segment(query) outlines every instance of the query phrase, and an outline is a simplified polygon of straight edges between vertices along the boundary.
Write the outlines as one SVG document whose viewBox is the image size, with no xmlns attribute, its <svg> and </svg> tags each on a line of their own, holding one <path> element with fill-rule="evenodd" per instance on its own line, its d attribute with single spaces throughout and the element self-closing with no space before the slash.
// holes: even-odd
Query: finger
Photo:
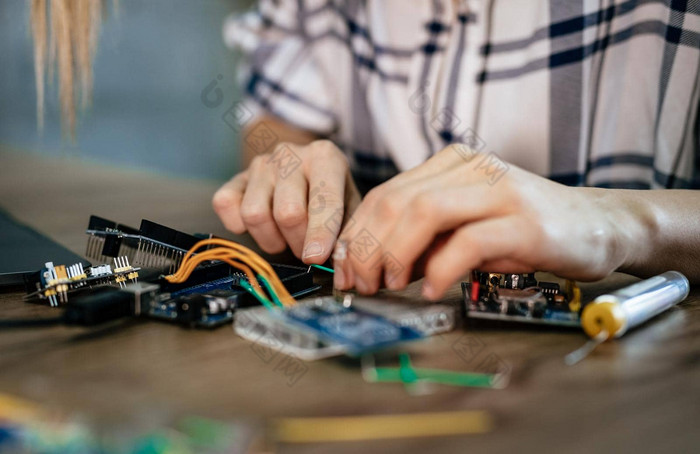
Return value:
<svg viewBox="0 0 700 454">
<path fill-rule="evenodd" d="M 454 230 L 440 233 L 417 259 L 411 266 L 409 278 L 402 283 L 394 283 L 394 279 L 403 279 L 398 273 L 392 273 L 391 267 L 385 266 L 385 277 L 386 287 L 392 290 L 396 290 L 404 288 L 410 281 L 414 281 L 422 278 L 425 274 L 426 266 L 435 254 L 439 253 L 454 233 Z"/>
<path fill-rule="evenodd" d="M 223 185 L 214 195 L 212 201 L 213 208 L 221 220 L 227 230 L 231 231 L 237 234 L 241 234 L 245 232 L 246 228 L 240 213 L 240 207 L 248 182 L 248 172 L 244 171 L 236 175 Z"/>
<path fill-rule="evenodd" d="M 348 243 L 348 258 L 344 267 L 347 289 L 351 282 L 360 293 L 367 294 L 376 293 L 381 283 L 382 271 L 385 266 L 391 268 L 389 274 L 400 271 L 404 265 L 398 262 L 389 254 L 385 253 L 385 245 L 387 237 L 414 195 L 427 188 L 442 186 L 443 182 L 438 179 L 428 179 L 414 181 L 404 178 L 397 177 L 373 190 L 360 204 L 341 234 L 341 238 Z"/>
<path fill-rule="evenodd" d="M 354 222 L 352 216 L 361 202 L 361 196 L 354 182 L 349 169 L 346 174 L 345 199 L 344 215 L 334 213 L 333 217 L 330 222 L 341 224 L 339 230 L 342 231 L 349 223 Z M 340 245 L 340 240 L 336 240 L 332 256 L 334 273 L 333 285 L 335 289 L 344 290 L 351 288 L 353 282 L 345 277 L 347 267 L 345 263 L 347 252 L 347 243 Z"/>
<path fill-rule="evenodd" d="M 351 289 L 354 284 L 349 275 L 349 266 L 347 258 L 348 254 L 348 249 L 347 242 L 342 239 L 337 239 L 332 256 L 334 272 L 333 281 L 333 289 L 344 290 Z"/>
<path fill-rule="evenodd" d="M 249 179 L 255 184 L 249 184 L 246 190 L 241 203 L 241 217 L 248 231 L 262 249 L 268 253 L 279 253 L 285 249 L 286 244 L 282 235 L 275 223 L 272 213 L 272 199 L 274 188 L 274 181 L 269 168 L 265 167 L 262 161 L 254 161 L 251 165 Z"/>
<path fill-rule="evenodd" d="M 346 174 L 345 197 L 345 220 L 348 220 L 353 214 L 361 203 L 362 199 L 358 189 L 357 188 L 351 174 L 349 168 Z"/>
<path fill-rule="evenodd" d="M 358 205 L 353 214 L 354 220 L 360 221 L 360 223 L 350 223 L 343 230 L 341 236 L 345 239 L 355 234 L 359 230 L 358 226 L 363 223 L 366 219 L 377 211 L 386 216 L 391 216 L 392 213 L 399 213 L 413 196 L 425 189 L 425 185 L 418 184 L 422 180 L 433 185 L 440 184 L 443 180 L 431 181 L 430 176 L 425 171 L 421 171 L 421 166 L 402 173 L 379 185 L 368 192 Z M 402 195 L 388 202 L 388 196 L 393 193 L 399 193 Z"/>
<path fill-rule="evenodd" d="M 315 162 L 310 162 L 307 168 L 309 185 L 308 225 L 304 243 L 302 259 L 305 263 L 312 263 L 321 264 L 329 258 L 336 240 L 339 234 L 345 211 L 345 196 L 346 180 L 348 176 L 348 164 L 346 158 L 332 150 L 317 152 Z"/>
<path fill-rule="evenodd" d="M 431 177 L 441 169 L 435 161 L 431 167 L 427 162 L 422 165 L 399 174 L 369 191 L 361 201 L 353 215 L 355 220 L 363 221 L 375 211 L 379 210 L 386 215 L 392 212 L 400 212 L 408 201 L 416 194 L 425 189 L 425 185 L 417 184 L 421 181 L 434 185 L 445 181 L 445 179 L 431 181 Z M 350 223 L 343 231 L 341 235 L 344 239 L 355 234 L 357 223 Z M 387 204 L 387 195 L 399 192 L 403 195 Z"/>
<path fill-rule="evenodd" d="M 296 257 L 301 258 L 304 240 L 307 228 L 307 196 L 308 186 L 305 177 L 301 171 L 295 171 L 283 178 L 278 178 L 273 195 L 273 217 L 277 226 L 285 240 L 292 250 Z"/>
<path fill-rule="evenodd" d="M 351 288 L 355 283 L 349 275 L 349 266 L 346 262 L 347 256 L 347 242 L 338 239 L 334 247 L 334 251 L 332 257 L 333 261 L 334 275 L 333 285 L 335 289 L 344 290 Z M 354 222 L 353 214 L 361 202 L 361 196 L 352 178 L 349 169 L 346 176 L 345 201 L 345 207 L 342 219 L 337 214 L 332 222 L 340 221 L 341 227 L 341 231 L 351 223 Z"/>
<path fill-rule="evenodd" d="M 385 240 L 393 235 L 393 227 L 404 212 L 411 209 L 409 205 L 413 198 L 424 192 L 432 190 L 439 191 L 447 190 L 457 185 L 461 186 L 479 180 L 478 176 L 461 165 L 465 161 L 449 147 L 420 166 L 398 175 L 369 192 L 353 215 L 353 221 L 343 231 L 340 237 L 348 243 L 350 253 L 345 266 L 347 282 L 353 282 L 360 293 L 374 293 L 380 284 L 383 268 L 391 268 L 385 276 L 385 282 L 391 281 L 393 289 L 405 286 L 402 280 L 407 281 L 411 270 L 411 263 L 402 261 L 386 251 Z M 366 257 L 371 254 L 367 245 L 377 243 L 378 254 L 370 260 Z M 394 273 L 399 273 L 402 279 L 395 279 Z M 434 237 L 430 235 L 428 242 Z"/>
<path fill-rule="evenodd" d="M 390 289 L 399 289 L 405 287 L 408 283 L 414 263 L 439 233 L 449 231 L 460 225 L 501 214 L 507 206 L 505 192 L 484 183 L 462 187 L 432 190 L 421 194 L 414 198 L 404 211 L 391 233 L 387 237 L 385 248 L 387 259 L 402 266 L 394 268 L 397 272 L 385 277 Z M 388 274 L 391 263 L 386 263 L 385 268 Z"/>
<path fill-rule="evenodd" d="M 461 276 L 487 262 L 493 262 L 499 259 L 507 259 L 518 260 L 520 253 L 527 253 L 532 244 L 528 230 L 523 224 L 521 218 L 514 216 L 506 216 L 472 223 L 458 229 L 439 253 L 434 256 L 427 265 L 423 291 L 425 297 L 433 300 L 442 296 L 448 287 L 458 280 Z"/>
<path fill-rule="evenodd" d="M 486 270 L 490 272 L 508 274 L 523 274 L 532 273 L 538 271 L 532 265 L 518 260 L 504 258 L 486 262 L 485 262 L 478 267 L 482 270 Z"/>
</svg>

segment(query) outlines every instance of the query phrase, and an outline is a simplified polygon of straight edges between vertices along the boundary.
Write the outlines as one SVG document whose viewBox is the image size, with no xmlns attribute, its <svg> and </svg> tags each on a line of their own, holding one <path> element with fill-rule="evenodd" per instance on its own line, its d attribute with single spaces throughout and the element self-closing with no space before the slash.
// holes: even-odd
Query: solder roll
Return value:
<svg viewBox="0 0 700 454">
<path fill-rule="evenodd" d="M 662 274 L 642 281 L 608 294 L 601 295 L 584 308 L 581 318 L 581 323 L 584 330 L 592 339 L 602 335 L 605 340 L 621 336 L 633 327 L 637 326 L 685 299 L 689 293 L 690 287 L 688 280 L 683 274 L 675 271 L 669 271 Z"/>
</svg>

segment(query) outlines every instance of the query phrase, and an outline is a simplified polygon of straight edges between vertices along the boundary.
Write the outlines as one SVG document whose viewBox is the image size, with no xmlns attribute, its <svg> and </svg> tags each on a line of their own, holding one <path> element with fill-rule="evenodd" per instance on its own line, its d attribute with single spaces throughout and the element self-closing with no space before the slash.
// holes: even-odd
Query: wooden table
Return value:
<svg viewBox="0 0 700 454">
<path fill-rule="evenodd" d="M 61 327 L 0 332 L 0 391 L 37 401 L 51 408 L 82 415 L 101 424 L 154 426 L 177 415 L 196 414 L 215 418 L 356 415 L 480 409 L 490 411 L 495 419 L 494 431 L 481 435 L 369 442 L 278 446 L 284 452 L 348 452 L 421 452 L 433 449 L 450 452 L 586 452 L 596 451 L 697 452 L 700 439 L 697 429 L 700 405 L 700 292 L 695 287 L 686 303 L 617 341 L 600 346 L 590 357 L 572 368 L 563 365 L 563 356 L 586 341 L 582 332 L 474 324 L 454 332 L 409 346 L 414 365 L 466 371 L 475 370 L 488 358 L 501 360 L 512 372 L 510 385 L 503 390 L 439 387 L 432 395 L 411 397 L 401 385 L 364 383 L 357 364 L 343 359 L 312 362 L 301 376 L 290 376 L 276 366 L 279 356 L 266 363 L 250 344 L 234 335 L 229 326 L 211 331 L 189 330 L 163 323 L 137 320 L 100 330 Z M 87 218 L 92 213 L 136 226 L 143 217 L 186 231 L 225 233 L 209 206 L 216 183 L 179 179 L 82 163 L 71 158 L 51 159 L 5 150 L 0 153 L 0 207 L 80 254 L 84 249 Z M 0 294 L 2 318 L 50 315 L 53 308 L 23 303 L 19 291 Z M 634 280 L 630 276 L 616 275 L 601 283 L 584 285 L 584 294 L 589 296 Z M 460 292 L 456 286 L 446 301 L 459 302 Z M 406 294 L 418 295 L 415 284 Z"/>
</svg>

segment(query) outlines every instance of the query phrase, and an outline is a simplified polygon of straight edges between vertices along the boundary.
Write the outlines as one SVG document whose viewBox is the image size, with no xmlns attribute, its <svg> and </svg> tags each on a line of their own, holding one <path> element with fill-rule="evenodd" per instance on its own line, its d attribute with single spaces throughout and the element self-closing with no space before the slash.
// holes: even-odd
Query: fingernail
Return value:
<svg viewBox="0 0 700 454">
<path fill-rule="evenodd" d="M 345 241 L 339 239 L 336 243 L 333 254 L 334 276 L 334 288 L 341 290 L 346 290 L 348 281 L 344 271 L 344 264 L 347 257 Z"/>
<path fill-rule="evenodd" d="M 336 264 L 334 267 L 334 278 L 333 280 L 334 284 L 334 288 L 342 290 L 345 288 L 345 277 L 343 269 L 342 264 Z"/>
<path fill-rule="evenodd" d="M 302 260 L 306 259 L 320 256 L 323 254 L 324 250 L 323 246 L 318 242 L 312 242 L 307 245 L 304 249 L 302 255 Z"/>
<path fill-rule="evenodd" d="M 339 239 L 336 243 L 332 259 L 337 262 L 342 263 L 347 257 L 347 243 L 345 240 Z"/>
<path fill-rule="evenodd" d="M 436 294 L 435 290 L 431 284 L 427 280 L 423 282 L 422 289 L 422 296 L 426 298 L 432 300 L 436 298 Z"/>
</svg>

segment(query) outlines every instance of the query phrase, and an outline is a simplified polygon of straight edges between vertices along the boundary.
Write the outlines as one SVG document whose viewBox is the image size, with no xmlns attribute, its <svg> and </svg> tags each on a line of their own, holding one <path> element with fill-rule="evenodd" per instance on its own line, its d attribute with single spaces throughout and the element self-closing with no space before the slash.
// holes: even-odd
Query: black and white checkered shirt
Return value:
<svg viewBox="0 0 700 454">
<path fill-rule="evenodd" d="M 622 188 L 677 188 L 700 187 L 700 149 L 698 116 L 700 75 L 700 0 L 263 0 L 249 13 L 228 19 L 224 28 L 225 41 L 248 54 L 249 68 L 245 87 L 251 109 L 257 114 L 270 113 L 289 123 L 331 138 L 345 149 L 359 172 L 381 179 L 416 166 L 450 143 L 459 142 L 496 154 L 505 161 L 566 184 Z"/>
</svg>

